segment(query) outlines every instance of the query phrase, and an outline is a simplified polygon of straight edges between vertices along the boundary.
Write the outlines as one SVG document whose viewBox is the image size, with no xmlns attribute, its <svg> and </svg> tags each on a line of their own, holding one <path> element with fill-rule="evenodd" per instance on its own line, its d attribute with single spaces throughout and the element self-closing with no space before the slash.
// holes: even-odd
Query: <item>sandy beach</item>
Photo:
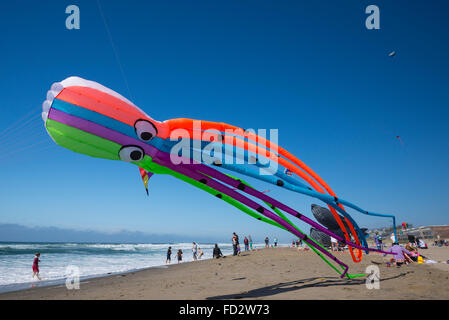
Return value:
<svg viewBox="0 0 449 320">
<path fill-rule="evenodd" d="M 170 265 L 166 268 L 152 268 L 135 272 L 82 281 L 79 290 L 69 290 L 63 285 L 37 288 L 1 294 L 0 299 L 170 299 L 338 299 L 449 299 L 449 264 L 441 263 L 449 259 L 449 247 L 432 247 L 427 250 L 422 250 L 422 254 L 440 263 L 434 264 L 415 264 L 399 267 L 386 267 L 387 258 L 377 254 L 366 255 L 361 263 L 353 263 L 348 252 L 336 253 L 341 260 L 350 265 L 350 274 L 364 273 L 367 266 L 376 264 L 380 270 L 380 288 L 368 290 L 365 284 L 365 278 L 341 279 L 312 251 L 299 251 L 295 248 L 283 247 L 244 252 L 239 256 L 228 256 L 224 258 Z"/>
</svg>

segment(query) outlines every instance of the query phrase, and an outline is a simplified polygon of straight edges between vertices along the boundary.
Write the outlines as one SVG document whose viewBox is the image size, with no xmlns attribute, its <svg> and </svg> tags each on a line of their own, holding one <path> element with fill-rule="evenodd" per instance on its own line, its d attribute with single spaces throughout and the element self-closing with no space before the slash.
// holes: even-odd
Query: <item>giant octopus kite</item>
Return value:
<svg viewBox="0 0 449 320">
<path fill-rule="evenodd" d="M 327 183 L 299 159 L 274 143 L 254 133 L 228 124 L 181 118 L 160 122 L 153 119 L 123 96 L 95 82 L 76 77 L 70 77 L 52 85 L 43 104 L 42 116 L 48 133 L 57 144 L 73 151 L 94 157 L 129 162 L 138 166 L 146 187 L 151 174 L 168 174 L 199 188 L 234 206 L 253 217 L 288 231 L 301 239 L 342 277 L 350 278 L 364 275 L 349 275 L 347 265 L 334 256 L 330 251 L 298 228 L 284 213 L 288 213 L 308 224 L 315 229 L 336 239 L 343 245 L 347 245 L 354 262 L 360 262 L 364 251 L 385 252 L 368 247 L 364 233 L 346 211 L 345 206 L 365 214 L 393 218 L 394 224 L 394 216 L 372 213 L 336 196 Z M 279 187 L 316 198 L 327 204 L 341 231 L 336 234 L 292 208 L 255 189 L 243 180 L 223 172 L 225 169 L 261 180 Z M 308 185 L 293 177 L 293 173 L 304 180 Z M 233 161 L 224 161 L 223 155 L 230 156 Z"/>
</svg>

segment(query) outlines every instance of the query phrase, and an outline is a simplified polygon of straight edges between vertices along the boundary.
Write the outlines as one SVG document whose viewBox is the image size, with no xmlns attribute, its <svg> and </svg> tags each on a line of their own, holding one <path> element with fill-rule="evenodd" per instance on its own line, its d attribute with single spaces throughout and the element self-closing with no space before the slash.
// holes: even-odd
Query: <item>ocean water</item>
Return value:
<svg viewBox="0 0 449 320">
<path fill-rule="evenodd" d="M 166 243 L 156 244 L 146 243 L 126 244 L 96 243 L 30 243 L 0 242 L 0 292 L 18 290 L 36 286 L 63 283 L 70 273 L 67 266 L 76 266 L 79 270 L 79 274 L 81 279 L 131 271 L 151 267 L 165 267 L 167 247 L 172 246 L 172 264 L 176 263 L 175 254 L 179 248 L 183 251 L 183 262 L 193 261 L 192 250 L 192 243 L 176 243 L 170 244 Z M 32 278 L 32 263 L 36 252 L 41 252 L 39 267 L 42 281 Z M 214 243 L 205 244 L 197 243 L 204 253 L 202 260 L 212 258 Z M 218 243 L 219 247 L 224 255 L 232 254 L 232 243 Z M 264 247 L 261 243 L 256 247 Z"/>
</svg>

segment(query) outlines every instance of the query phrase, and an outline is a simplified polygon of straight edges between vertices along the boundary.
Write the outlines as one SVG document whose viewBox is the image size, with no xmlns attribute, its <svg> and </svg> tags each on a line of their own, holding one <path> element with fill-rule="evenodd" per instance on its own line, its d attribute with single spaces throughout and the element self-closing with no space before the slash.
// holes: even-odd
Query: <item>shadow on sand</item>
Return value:
<svg viewBox="0 0 449 320">
<path fill-rule="evenodd" d="M 255 289 L 247 292 L 217 296 L 207 297 L 206 300 L 236 299 L 254 299 L 264 297 L 273 296 L 282 293 L 300 290 L 312 287 L 318 288 L 319 287 L 327 287 L 350 286 L 357 286 L 365 284 L 366 280 L 365 278 L 348 279 L 341 279 L 333 277 L 315 277 L 311 278 L 280 283 L 273 285 Z M 381 279 L 380 282 L 399 278 L 404 276 L 411 272 L 406 272 L 387 278 Z M 317 280 L 321 280 L 318 282 L 313 282 Z"/>
</svg>

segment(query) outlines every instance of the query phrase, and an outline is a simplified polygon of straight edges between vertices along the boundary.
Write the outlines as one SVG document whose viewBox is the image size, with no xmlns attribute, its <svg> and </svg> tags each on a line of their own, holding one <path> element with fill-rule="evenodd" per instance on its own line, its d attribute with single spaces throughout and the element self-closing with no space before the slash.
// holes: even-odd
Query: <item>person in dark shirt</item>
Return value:
<svg viewBox="0 0 449 320">
<path fill-rule="evenodd" d="M 177 256 L 178 264 L 179 264 L 181 260 L 182 262 L 182 255 L 183 253 L 181 249 L 179 249 L 176 255 Z"/>
<path fill-rule="evenodd" d="M 249 241 L 247 237 L 244 238 L 245 251 L 248 251 L 249 249 Z"/>
<path fill-rule="evenodd" d="M 213 258 L 217 258 L 217 259 L 223 256 L 223 255 L 219 247 L 218 248 L 218 244 L 215 244 L 215 246 L 213 250 Z"/>
<path fill-rule="evenodd" d="M 170 264 L 171 260 L 171 256 L 172 252 L 171 250 L 171 246 L 170 246 L 167 251 L 167 255 L 166 264 Z"/>
<path fill-rule="evenodd" d="M 233 249 L 233 254 L 234 256 L 238 255 L 238 247 L 239 245 L 238 236 L 234 231 L 233 233 L 232 241 Z"/>
</svg>

